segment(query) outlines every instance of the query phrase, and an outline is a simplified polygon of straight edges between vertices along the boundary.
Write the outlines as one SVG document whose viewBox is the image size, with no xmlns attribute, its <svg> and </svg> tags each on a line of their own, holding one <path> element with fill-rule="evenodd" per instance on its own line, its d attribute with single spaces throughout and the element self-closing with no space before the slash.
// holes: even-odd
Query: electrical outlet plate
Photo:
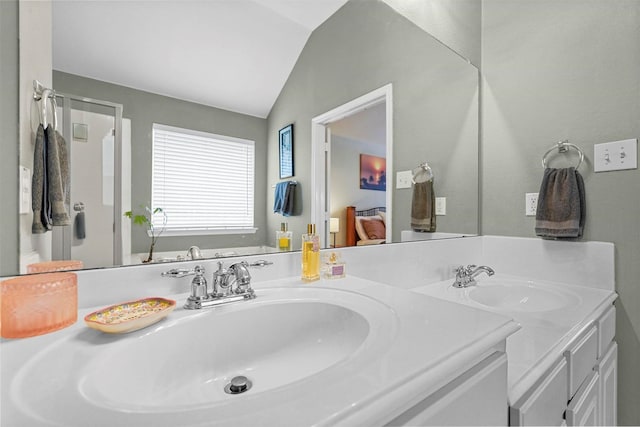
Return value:
<svg viewBox="0 0 640 427">
<path fill-rule="evenodd" d="M 525 212 L 526 216 L 534 216 L 536 215 L 538 200 L 538 193 L 526 193 L 525 196 Z"/>
<path fill-rule="evenodd" d="M 396 181 L 396 188 L 399 189 L 407 188 L 411 188 L 412 184 L 412 178 L 413 176 L 411 170 L 406 170 L 408 171 L 401 171 L 397 172 Z"/>
<path fill-rule="evenodd" d="M 438 215 L 446 215 L 446 197 L 436 197 L 435 200 L 435 214 Z"/>
<path fill-rule="evenodd" d="M 637 169 L 637 139 L 624 140 L 598 144 L 594 144 L 594 172 L 602 172 L 618 170 Z"/>
</svg>

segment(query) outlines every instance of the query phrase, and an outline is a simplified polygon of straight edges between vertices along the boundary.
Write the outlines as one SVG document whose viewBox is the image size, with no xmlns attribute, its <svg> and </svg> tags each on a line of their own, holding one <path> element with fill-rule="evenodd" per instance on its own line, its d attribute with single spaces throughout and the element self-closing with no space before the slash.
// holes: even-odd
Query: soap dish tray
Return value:
<svg viewBox="0 0 640 427">
<path fill-rule="evenodd" d="M 168 315 L 176 306 L 176 301 L 164 298 L 154 297 L 117 304 L 107 307 L 91 313 L 85 316 L 84 319 L 88 327 L 99 330 L 106 333 L 126 333 L 135 331 L 151 325 L 157 322 Z"/>
</svg>

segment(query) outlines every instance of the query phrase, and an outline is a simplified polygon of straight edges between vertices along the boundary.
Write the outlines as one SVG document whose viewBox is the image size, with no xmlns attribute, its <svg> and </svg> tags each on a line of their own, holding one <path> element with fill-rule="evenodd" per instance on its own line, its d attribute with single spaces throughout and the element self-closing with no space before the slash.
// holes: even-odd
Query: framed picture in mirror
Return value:
<svg viewBox="0 0 640 427">
<path fill-rule="evenodd" d="M 293 124 L 291 124 L 279 130 L 279 171 L 280 179 L 288 178 L 294 176 L 293 141 Z"/>
<path fill-rule="evenodd" d="M 386 191 L 386 158 L 365 154 L 360 154 L 360 189 Z"/>
</svg>

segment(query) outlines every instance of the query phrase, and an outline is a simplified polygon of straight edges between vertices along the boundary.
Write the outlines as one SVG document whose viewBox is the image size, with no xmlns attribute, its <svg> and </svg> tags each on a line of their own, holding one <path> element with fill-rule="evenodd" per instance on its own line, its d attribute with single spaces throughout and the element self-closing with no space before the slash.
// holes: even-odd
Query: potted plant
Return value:
<svg viewBox="0 0 640 427">
<path fill-rule="evenodd" d="M 139 225 L 147 227 L 147 233 L 151 238 L 151 242 L 147 259 L 142 261 L 144 263 L 149 263 L 153 261 L 153 254 L 155 245 L 158 238 L 165 229 L 167 222 L 167 216 L 162 208 L 158 208 L 152 209 L 147 206 L 141 206 L 143 213 L 141 214 L 130 211 L 125 212 L 124 216 L 133 219 L 133 223 Z M 154 214 L 161 214 L 162 222 L 161 226 L 156 226 L 153 222 Z"/>
</svg>

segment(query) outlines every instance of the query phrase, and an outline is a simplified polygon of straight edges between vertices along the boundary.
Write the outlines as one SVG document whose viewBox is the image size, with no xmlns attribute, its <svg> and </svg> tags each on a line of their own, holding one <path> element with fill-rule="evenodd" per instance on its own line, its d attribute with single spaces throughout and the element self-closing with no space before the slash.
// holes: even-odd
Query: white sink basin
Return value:
<svg viewBox="0 0 640 427">
<path fill-rule="evenodd" d="M 577 296 L 564 292 L 557 291 L 549 288 L 529 283 L 511 283 L 507 282 L 499 283 L 491 283 L 481 284 L 469 289 L 468 297 L 474 301 L 485 306 L 501 310 L 524 312 L 541 312 L 557 310 L 576 304 L 579 300 Z"/>
<path fill-rule="evenodd" d="M 188 419 L 206 419 L 209 414 L 242 414 L 248 404 L 272 405 L 287 396 L 307 393 L 340 380 L 349 372 L 354 372 L 375 362 L 391 345 L 397 334 L 398 322 L 396 312 L 380 301 L 354 292 L 319 288 L 272 288 L 259 291 L 256 299 L 198 311 L 176 310 L 164 322 L 130 334 L 110 335 L 86 328 L 44 349 L 21 368 L 12 385 L 12 400 L 35 418 L 59 425 L 87 425 L 88 420 L 81 421 L 81 414 L 103 414 L 116 424 L 148 423 L 150 419 L 130 417 L 161 416 L 163 425 L 189 424 Z M 243 394 L 229 395 L 224 389 L 235 376 L 246 376 L 253 386 Z M 65 407 L 73 407 L 74 411 L 61 411 Z"/>
<path fill-rule="evenodd" d="M 233 377 L 241 375 L 246 377 L 254 384 L 247 394 L 261 393 L 309 377 L 354 355 L 370 335 L 370 324 L 364 316 L 351 309 L 329 303 L 316 301 L 279 301 L 245 309 L 199 317 L 173 326 L 159 333 L 150 335 L 97 357 L 93 363 L 97 369 L 91 369 L 82 386 L 83 394 L 94 403 L 128 410 L 168 411 L 210 405 L 215 402 L 234 399 L 223 390 Z"/>
</svg>

